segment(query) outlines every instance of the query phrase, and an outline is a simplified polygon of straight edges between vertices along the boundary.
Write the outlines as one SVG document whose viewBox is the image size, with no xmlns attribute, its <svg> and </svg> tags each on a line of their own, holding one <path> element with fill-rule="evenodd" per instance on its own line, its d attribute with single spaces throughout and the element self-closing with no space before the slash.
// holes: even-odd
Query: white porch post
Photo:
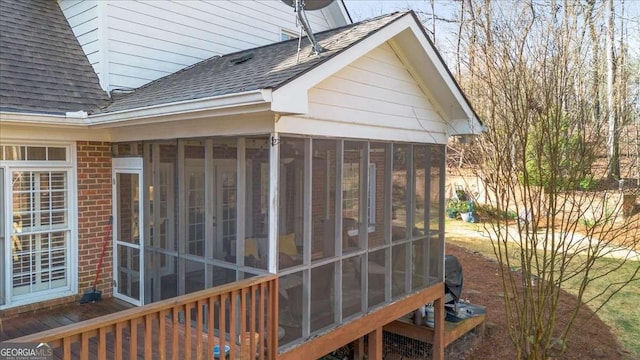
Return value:
<svg viewBox="0 0 640 360">
<path fill-rule="evenodd" d="M 236 165 L 237 169 L 236 206 L 237 209 L 245 209 L 242 211 L 237 211 L 236 218 L 236 265 L 245 266 L 244 256 L 245 252 L 245 242 L 246 216 L 247 212 L 246 205 L 246 188 L 247 173 L 246 164 L 246 138 L 242 137 L 238 137 L 237 142 L 237 160 Z"/>
<path fill-rule="evenodd" d="M 279 183 L 279 148 L 280 150 L 279 144 L 280 140 L 277 132 L 273 132 L 270 139 L 269 152 L 269 173 L 270 177 L 269 188 L 269 232 L 268 236 L 269 240 L 268 257 L 268 266 L 267 270 L 271 273 L 277 273 L 277 265 L 278 255 L 277 257 L 278 237 Z"/>
</svg>

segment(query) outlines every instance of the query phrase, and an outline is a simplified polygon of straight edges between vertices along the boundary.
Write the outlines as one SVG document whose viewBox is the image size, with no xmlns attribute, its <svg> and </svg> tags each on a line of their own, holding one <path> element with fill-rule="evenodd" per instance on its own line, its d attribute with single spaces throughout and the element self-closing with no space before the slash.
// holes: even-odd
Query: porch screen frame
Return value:
<svg viewBox="0 0 640 360">
<path fill-rule="evenodd" d="M 336 176 L 313 177 L 315 141 L 323 138 L 293 134 L 281 134 L 271 149 L 271 187 L 272 215 L 280 211 L 280 216 L 293 210 L 292 203 L 290 209 L 283 209 L 282 204 L 273 205 L 274 200 L 282 200 L 278 193 L 285 190 L 277 177 L 282 176 L 280 164 L 274 160 L 278 158 L 278 144 L 286 139 L 298 138 L 305 140 L 303 186 L 304 190 L 303 219 L 302 264 L 279 269 L 278 274 L 284 278 L 291 276 L 301 276 L 300 302 L 291 303 L 301 313 L 299 338 L 281 344 L 280 348 L 284 349 L 312 336 L 406 295 L 435 284 L 414 279 L 415 256 L 430 256 L 424 263 L 437 262 L 441 269 L 444 265 L 443 247 L 444 233 L 444 156 L 440 153 L 436 161 L 440 171 L 437 189 L 431 189 L 428 171 L 433 164 L 428 161 L 436 150 L 442 150 L 443 145 L 423 143 L 413 143 L 373 140 L 366 141 L 340 138 L 329 138 L 336 142 Z M 343 249 L 343 205 L 345 166 L 345 141 L 363 141 L 363 150 L 359 160 L 359 187 L 357 191 L 359 199 L 358 249 Z M 335 248 L 334 255 L 313 258 L 311 233 L 314 219 L 314 211 L 312 189 L 321 185 L 325 193 L 330 193 L 335 199 L 334 239 L 332 244 L 323 244 Z M 312 294 L 314 283 L 312 273 L 315 269 L 324 268 L 333 265 L 334 273 L 333 284 L 330 289 L 334 298 L 332 302 L 333 323 L 324 327 L 312 327 L 311 314 L 315 309 Z M 393 240 L 393 196 L 394 152 L 397 146 L 401 147 L 404 154 L 406 181 L 401 207 L 405 214 L 401 222 L 405 232 L 405 237 Z M 373 253 L 384 260 L 384 272 L 377 275 L 384 279 L 384 301 L 370 306 L 367 294 L 370 285 L 369 272 L 369 257 Z M 415 233 L 414 226 L 421 221 L 427 222 L 431 190 L 438 192 L 438 215 L 439 230 L 437 234 L 425 227 L 425 233 Z M 346 310 L 342 307 L 350 285 L 345 288 L 344 281 L 353 279 L 359 280 L 361 297 L 357 299 L 359 311 Z M 417 183 L 424 190 L 425 214 L 424 219 L 416 219 L 415 196 Z M 385 150 L 384 162 L 374 164 L 370 154 L 373 142 Z M 270 251 L 277 245 L 277 228 L 281 223 L 281 219 L 270 221 Z M 383 243 L 370 244 L 369 233 L 372 226 L 384 233 Z M 423 246 L 419 254 L 414 246 L 430 243 L 431 235 L 438 237 L 437 252 Z M 355 278 L 343 279 L 347 267 L 359 269 Z M 372 207 L 385 216 L 379 225 L 371 215 Z M 419 162 L 414 156 L 418 150 L 425 151 L 428 156 Z M 425 172 L 424 184 L 416 180 L 417 170 Z M 322 181 L 335 181 L 335 191 L 329 191 L 330 186 Z M 420 275 L 427 277 L 431 268 L 420 269 Z M 372 188 L 378 193 L 377 197 L 371 196 Z M 394 258 L 398 261 L 399 268 L 394 267 Z M 375 184 L 381 180 L 385 184 Z M 376 168 L 384 165 L 384 169 Z"/>
</svg>

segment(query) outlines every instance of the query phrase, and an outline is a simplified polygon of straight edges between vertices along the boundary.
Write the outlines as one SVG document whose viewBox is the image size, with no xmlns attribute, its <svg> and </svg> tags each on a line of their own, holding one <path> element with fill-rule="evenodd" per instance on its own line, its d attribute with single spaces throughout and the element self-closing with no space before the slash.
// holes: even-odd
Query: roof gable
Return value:
<svg viewBox="0 0 640 360">
<path fill-rule="evenodd" d="M 201 99 L 262 89 L 271 89 L 276 88 L 324 62 L 398 18 L 403 14 L 392 14 L 316 34 L 316 37 L 327 51 L 315 56 L 311 46 L 306 38 L 301 40 L 301 49 L 298 53 L 298 40 L 294 39 L 208 59 L 145 85 L 125 95 L 117 97 L 103 112 L 113 112 L 170 103 Z"/>
<path fill-rule="evenodd" d="M 314 67 L 301 76 L 290 79 L 272 93 L 272 110 L 276 111 L 303 114 L 308 112 L 308 91 L 322 81 L 373 50 L 387 41 L 401 59 L 405 67 L 418 82 L 423 92 L 436 108 L 439 115 L 446 121 L 448 126 L 447 135 L 476 134 L 482 130 L 482 124 L 465 96 L 427 35 L 413 12 L 408 12 L 382 28 L 366 37 L 357 43 L 345 49 L 321 66 Z"/>
<path fill-rule="evenodd" d="M 82 50 L 57 3 L 50 0 L 26 0 L 20 1 L 0 0 L 0 94 L 0 110 L 12 112 L 43 113 L 59 114 L 68 112 L 96 110 L 108 101 L 108 95 L 100 88 L 97 77 Z"/>
<path fill-rule="evenodd" d="M 94 116 L 92 122 L 96 124 L 131 120 L 173 114 L 211 110 L 260 104 L 268 104 L 270 110 L 283 114 L 308 114 L 309 91 L 315 86 L 382 44 L 388 42 L 448 127 L 447 135 L 480 132 L 481 124 L 467 100 L 413 13 L 414 12 L 390 14 L 347 26 L 315 34 L 316 38 L 327 51 L 315 55 L 307 39 L 302 39 L 298 50 L 298 39 L 291 40 L 208 59 L 150 83 L 118 98 L 100 114 Z"/>
<path fill-rule="evenodd" d="M 329 131 L 338 123 L 357 126 L 361 129 L 376 127 L 385 129 L 391 139 L 398 139 L 399 132 L 410 132 L 412 137 L 403 137 L 407 140 L 418 140 L 434 143 L 446 143 L 446 123 L 433 103 L 426 95 L 414 77 L 407 69 L 388 42 L 379 46 L 324 80 L 309 90 L 309 110 L 303 117 L 323 120 L 331 123 Z M 368 137 L 365 130 L 352 135 L 354 137 Z M 278 132 L 286 131 L 286 127 L 280 126 Z M 329 134 L 316 134 L 324 136 Z"/>
</svg>

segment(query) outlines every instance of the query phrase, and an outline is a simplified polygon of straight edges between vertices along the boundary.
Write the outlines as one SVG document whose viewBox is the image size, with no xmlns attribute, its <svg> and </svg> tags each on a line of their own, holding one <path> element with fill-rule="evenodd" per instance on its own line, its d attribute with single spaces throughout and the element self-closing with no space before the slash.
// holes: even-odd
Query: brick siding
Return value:
<svg viewBox="0 0 640 360">
<path fill-rule="evenodd" d="M 102 244 L 107 233 L 112 207 L 111 160 L 111 144 L 104 142 L 97 142 L 77 141 L 77 190 L 78 212 L 78 284 L 79 296 L 85 291 L 92 288 L 102 248 Z M 97 288 L 102 291 L 104 296 L 110 296 L 112 292 L 112 237 L 108 236 L 108 243 Z"/>
</svg>

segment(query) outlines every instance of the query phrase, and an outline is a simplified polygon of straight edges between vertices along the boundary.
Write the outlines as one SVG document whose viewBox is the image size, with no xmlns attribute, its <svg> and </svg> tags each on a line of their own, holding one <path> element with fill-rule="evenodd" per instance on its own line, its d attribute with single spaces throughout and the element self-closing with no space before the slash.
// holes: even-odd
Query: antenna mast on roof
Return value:
<svg viewBox="0 0 640 360">
<path fill-rule="evenodd" d="M 326 50 L 317 42 L 309 24 L 305 11 L 306 10 L 312 11 L 321 9 L 329 5 L 334 0 L 281 0 L 290 7 L 293 7 L 297 15 L 298 20 L 302 26 L 310 42 L 316 55 Z"/>
</svg>

